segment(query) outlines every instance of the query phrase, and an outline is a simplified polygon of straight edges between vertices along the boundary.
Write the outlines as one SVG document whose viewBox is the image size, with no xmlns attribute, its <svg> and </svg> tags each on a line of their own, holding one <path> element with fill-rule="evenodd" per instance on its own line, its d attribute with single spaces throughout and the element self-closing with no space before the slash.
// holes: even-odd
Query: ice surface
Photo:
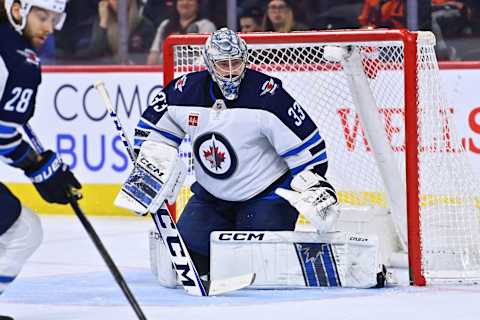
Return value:
<svg viewBox="0 0 480 320">
<path fill-rule="evenodd" d="M 480 319 L 480 286 L 443 286 L 420 288 L 401 285 L 384 289 L 317 289 L 295 290 L 243 290 L 217 297 L 191 297 L 181 289 L 166 289 L 159 286 L 149 270 L 148 249 L 148 231 L 152 226 L 151 219 L 130 218 L 94 217 L 91 221 L 127 281 L 148 319 L 174 319 L 206 320 L 223 319 L 234 320 L 257 319 L 294 320 L 300 318 L 314 319 L 371 320 L 376 319 L 401 320 L 426 319 L 444 320 Z M 137 319 L 81 225 L 75 217 L 42 215 L 45 237 L 42 245 L 29 261 L 18 278 L 0 298 L 0 314 L 5 314 L 23 320 L 126 319 Z M 397 275 L 406 282 L 404 271 Z"/>
</svg>

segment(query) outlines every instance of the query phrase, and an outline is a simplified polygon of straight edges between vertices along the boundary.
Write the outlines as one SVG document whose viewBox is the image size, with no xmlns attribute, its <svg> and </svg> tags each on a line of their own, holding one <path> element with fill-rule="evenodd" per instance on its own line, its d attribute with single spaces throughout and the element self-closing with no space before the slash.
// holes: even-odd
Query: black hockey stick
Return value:
<svg viewBox="0 0 480 320">
<path fill-rule="evenodd" d="M 109 269 L 115 280 L 120 287 L 125 296 L 132 307 L 139 320 L 145 320 L 147 319 L 123 277 L 102 242 L 95 230 L 78 204 L 79 194 L 72 193 L 69 202 L 76 215 L 79 219 L 87 233 L 93 242 Z M 24 124 L 24 130 L 29 138 L 37 153 L 41 153 L 45 150 L 29 124 Z"/>
</svg>

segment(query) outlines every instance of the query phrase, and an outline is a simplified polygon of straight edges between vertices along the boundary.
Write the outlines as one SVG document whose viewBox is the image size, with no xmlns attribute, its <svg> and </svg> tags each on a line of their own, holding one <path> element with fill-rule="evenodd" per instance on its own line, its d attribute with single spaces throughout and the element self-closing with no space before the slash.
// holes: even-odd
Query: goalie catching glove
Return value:
<svg viewBox="0 0 480 320">
<path fill-rule="evenodd" d="M 177 149 L 162 142 L 145 141 L 141 148 L 133 169 L 116 198 L 114 202 L 116 206 L 131 210 L 139 214 L 144 215 L 149 212 L 155 212 L 160 208 L 164 201 L 174 202 L 186 176 L 186 168 L 184 163 L 179 159 Z"/>
<path fill-rule="evenodd" d="M 281 188 L 276 189 L 276 193 L 285 199 L 309 220 L 319 233 L 323 233 L 331 231 L 339 215 L 337 195 L 332 185 L 323 177 L 309 170 L 305 170 L 297 174 L 292 180 L 291 187 L 294 191 Z"/>
</svg>

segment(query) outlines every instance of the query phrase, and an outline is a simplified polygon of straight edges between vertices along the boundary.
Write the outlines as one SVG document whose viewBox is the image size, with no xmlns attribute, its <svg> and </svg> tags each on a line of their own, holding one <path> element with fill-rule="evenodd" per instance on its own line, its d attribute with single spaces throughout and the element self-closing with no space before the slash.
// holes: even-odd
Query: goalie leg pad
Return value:
<svg viewBox="0 0 480 320">
<path fill-rule="evenodd" d="M 315 232 L 292 232 L 286 231 L 274 232 L 260 231 L 256 232 L 248 231 L 218 231 L 211 234 L 211 275 L 212 279 L 222 278 L 236 274 L 251 272 L 257 273 L 254 287 L 265 288 L 336 287 L 369 288 L 377 285 L 377 274 L 382 270 L 378 262 L 378 237 L 363 234 L 338 232 L 323 234 Z"/>
<path fill-rule="evenodd" d="M 159 233 L 155 230 L 150 230 L 149 235 L 150 260 L 151 270 L 156 277 L 160 284 L 164 287 L 171 288 L 175 288 L 177 284 L 177 278 L 176 273 L 174 269 L 168 252 L 163 242 Z"/>
<path fill-rule="evenodd" d="M 173 203 L 185 179 L 186 173 L 186 168 L 184 163 L 178 157 L 177 149 L 162 142 L 146 141 L 143 144 L 133 170 L 122 187 L 114 202 L 116 206 L 128 209 L 139 213 L 143 215 L 149 212 L 156 212 L 165 200 Z"/>
</svg>

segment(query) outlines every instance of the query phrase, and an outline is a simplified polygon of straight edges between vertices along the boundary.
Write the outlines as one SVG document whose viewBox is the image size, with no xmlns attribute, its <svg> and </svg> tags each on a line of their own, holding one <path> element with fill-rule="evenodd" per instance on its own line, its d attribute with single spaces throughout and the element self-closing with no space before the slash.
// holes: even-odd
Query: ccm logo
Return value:
<svg viewBox="0 0 480 320">
<path fill-rule="evenodd" d="M 218 238 L 218 239 L 223 241 L 234 240 L 246 241 L 255 240 L 263 240 L 264 234 L 265 233 L 221 233 Z"/>
<path fill-rule="evenodd" d="M 151 173 L 155 174 L 160 177 L 163 176 L 163 173 L 153 164 L 146 159 L 147 158 L 141 157 L 139 160 L 139 162 L 145 166 Z"/>
<path fill-rule="evenodd" d="M 354 241 L 364 242 L 368 241 L 368 238 L 357 237 L 355 236 L 351 236 L 349 239 L 349 240 Z"/>
</svg>

